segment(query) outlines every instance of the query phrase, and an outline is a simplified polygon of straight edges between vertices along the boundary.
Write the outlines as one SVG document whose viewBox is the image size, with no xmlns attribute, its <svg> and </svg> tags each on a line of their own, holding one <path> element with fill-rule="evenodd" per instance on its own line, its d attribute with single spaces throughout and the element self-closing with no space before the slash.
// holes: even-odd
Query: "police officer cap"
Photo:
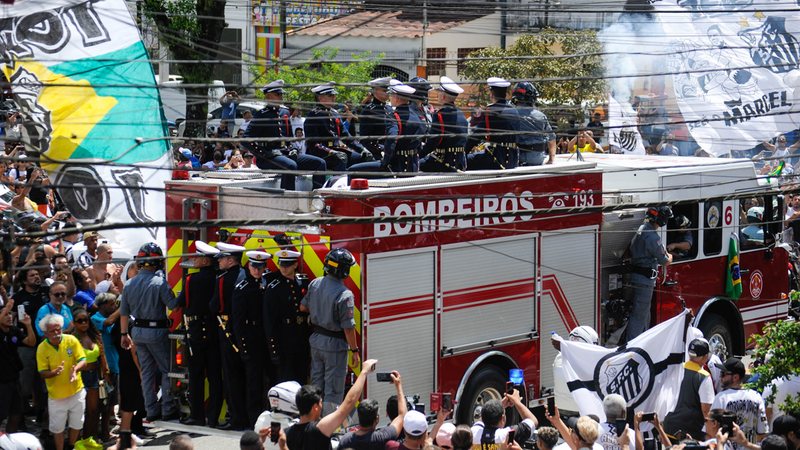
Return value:
<svg viewBox="0 0 800 450">
<path fill-rule="evenodd" d="M 395 84 L 390 87 L 390 92 L 398 95 L 404 97 L 409 98 L 413 97 L 417 90 L 412 87 L 404 84 Z"/>
<path fill-rule="evenodd" d="M 380 77 L 382 78 L 377 78 L 372 80 L 368 82 L 368 85 L 372 87 L 384 88 L 385 89 L 389 87 L 391 83 L 392 79 L 391 77 Z"/>
<path fill-rule="evenodd" d="M 202 241 L 198 240 L 194 242 L 197 252 L 196 256 L 215 256 L 220 253 L 220 250 Z"/>
<path fill-rule="evenodd" d="M 450 95 L 457 96 L 465 91 L 451 79 L 443 75 L 440 79 L 440 90 Z"/>
<path fill-rule="evenodd" d="M 278 259 L 279 264 L 284 265 L 289 265 L 294 264 L 298 260 L 301 255 L 299 252 L 284 249 L 277 252 L 276 255 Z"/>
<path fill-rule="evenodd" d="M 241 253 L 245 251 L 245 247 L 239 246 L 240 245 L 231 244 L 223 242 L 216 243 L 216 248 L 220 251 L 216 256 L 219 258 L 227 256 L 231 256 L 237 253 Z"/>
<path fill-rule="evenodd" d="M 312 93 L 316 95 L 336 95 L 339 93 L 335 89 L 334 82 L 328 82 L 323 84 L 322 84 L 311 89 Z"/>
<path fill-rule="evenodd" d="M 502 78 L 496 77 L 491 77 L 487 79 L 487 83 L 489 87 L 503 88 L 507 88 L 512 84 L 508 81 Z"/>
<path fill-rule="evenodd" d="M 258 267 L 262 267 L 266 265 L 267 261 L 271 258 L 272 255 L 266 252 L 262 251 L 249 251 L 245 253 L 248 258 L 250 265 Z"/>
<path fill-rule="evenodd" d="M 285 84 L 284 80 L 278 79 L 268 84 L 261 89 L 264 94 L 271 93 L 279 93 L 283 94 L 285 92 L 283 88 Z"/>
</svg>

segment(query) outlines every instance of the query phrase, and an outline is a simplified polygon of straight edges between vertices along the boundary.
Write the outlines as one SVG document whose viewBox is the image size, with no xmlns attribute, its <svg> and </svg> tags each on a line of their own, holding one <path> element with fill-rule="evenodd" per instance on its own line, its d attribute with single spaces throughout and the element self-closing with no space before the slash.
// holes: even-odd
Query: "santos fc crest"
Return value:
<svg viewBox="0 0 800 450">
<path fill-rule="evenodd" d="M 603 398 L 610 394 L 618 394 L 624 397 L 629 407 L 635 407 L 642 403 L 649 395 L 652 390 L 656 373 L 651 359 L 647 353 L 638 348 L 626 348 L 603 357 L 596 365 L 594 373 L 594 378 L 599 396 Z"/>
</svg>

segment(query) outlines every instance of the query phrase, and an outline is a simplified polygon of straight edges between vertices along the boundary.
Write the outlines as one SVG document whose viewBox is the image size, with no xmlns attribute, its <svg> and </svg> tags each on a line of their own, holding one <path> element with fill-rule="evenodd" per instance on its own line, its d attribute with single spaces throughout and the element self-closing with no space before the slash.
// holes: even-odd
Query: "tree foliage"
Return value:
<svg viewBox="0 0 800 450">
<path fill-rule="evenodd" d="M 604 100 L 606 87 L 603 77 L 602 47 L 594 30 L 566 30 L 547 28 L 538 33 L 524 35 L 505 50 L 495 47 L 483 49 L 470 54 L 465 64 L 464 77 L 473 80 L 483 80 L 493 76 L 517 80 L 530 80 L 535 83 L 540 94 L 540 99 L 551 105 L 561 105 L 580 106 L 582 102 L 599 102 Z M 575 55 L 568 58 L 547 58 L 547 56 Z M 526 59 L 516 59 L 511 57 L 528 57 L 530 56 L 546 58 Z M 555 78 L 559 81 L 537 81 Z"/>
<path fill-rule="evenodd" d="M 275 70 L 268 69 L 266 73 L 254 68 L 254 73 L 257 77 L 254 85 L 261 86 L 278 79 L 283 79 L 288 87 L 284 96 L 285 103 L 302 104 L 314 104 L 314 96 L 310 89 L 319 84 L 332 81 L 337 83 L 337 101 L 342 103 L 349 101 L 358 104 L 364 99 L 368 92 L 366 81 L 370 80 L 374 69 L 383 57 L 383 54 L 375 56 L 370 52 L 350 55 L 355 62 L 344 64 L 326 61 L 334 61 L 338 53 L 338 49 L 332 48 L 313 49 L 310 62 L 297 65 L 280 65 L 277 60 L 273 61 L 276 66 Z M 259 91 L 258 96 L 262 95 Z"/>
<path fill-rule="evenodd" d="M 754 358 L 766 361 L 753 370 L 759 376 L 748 386 L 761 392 L 768 386 L 772 386 L 772 395 L 767 400 L 768 404 L 774 401 L 775 393 L 774 380 L 784 377 L 789 377 L 800 375 L 800 322 L 791 320 L 786 320 L 766 325 L 761 334 L 751 337 L 755 344 Z M 788 412 L 800 413 L 800 396 L 788 397 L 785 403 L 777 406 Z"/>
<path fill-rule="evenodd" d="M 183 77 L 185 85 L 202 85 L 197 87 L 186 86 L 187 98 L 206 98 L 208 94 L 208 84 L 213 78 L 214 65 L 197 61 L 217 59 L 222 32 L 226 25 L 224 20 L 226 0 L 144 0 L 142 4 L 143 10 L 149 19 L 156 25 L 160 42 L 166 45 L 174 59 L 184 61 L 170 65 L 172 69 Z M 207 112 L 207 102 L 187 102 L 187 125 L 185 135 L 190 136 L 204 136 L 205 124 Z"/>
</svg>

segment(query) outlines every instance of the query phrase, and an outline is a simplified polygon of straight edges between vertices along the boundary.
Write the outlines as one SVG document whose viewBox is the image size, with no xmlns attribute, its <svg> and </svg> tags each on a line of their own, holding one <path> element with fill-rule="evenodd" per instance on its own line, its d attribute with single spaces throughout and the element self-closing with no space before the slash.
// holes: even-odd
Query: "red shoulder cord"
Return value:
<svg viewBox="0 0 800 450">
<path fill-rule="evenodd" d="M 284 137 L 293 137 L 293 133 L 291 133 L 291 129 L 288 115 L 284 115 L 283 117 L 286 131 L 286 133 Z"/>
<path fill-rule="evenodd" d="M 442 113 L 439 111 L 437 114 L 437 116 L 440 126 L 441 133 L 439 141 L 437 145 L 437 146 L 441 146 L 442 143 L 444 138 L 445 129 L 443 121 Z"/>
<path fill-rule="evenodd" d="M 184 286 L 185 298 L 186 302 L 185 309 L 188 310 L 190 305 L 190 296 L 189 283 L 192 275 L 188 275 L 185 282 Z"/>
<path fill-rule="evenodd" d="M 340 120 L 338 117 L 335 120 L 336 127 L 337 133 L 337 137 L 341 137 Z"/>
<path fill-rule="evenodd" d="M 490 130 L 490 126 L 489 121 L 488 112 L 484 114 L 485 120 L 485 128 L 487 133 L 486 136 L 486 140 L 487 142 L 490 141 L 490 133 L 489 135 Z"/>
<path fill-rule="evenodd" d="M 223 293 L 224 285 L 224 276 L 223 276 L 219 278 L 218 286 L 219 292 L 219 298 L 220 302 L 219 311 L 220 314 L 224 313 L 224 297 Z"/>
<path fill-rule="evenodd" d="M 396 112 L 394 112 L 394 116 L 398 124 L 398 135 L 402 135 L 403 133 L 402 122 L 400 117 L 398 113 Z"/>
</svg>

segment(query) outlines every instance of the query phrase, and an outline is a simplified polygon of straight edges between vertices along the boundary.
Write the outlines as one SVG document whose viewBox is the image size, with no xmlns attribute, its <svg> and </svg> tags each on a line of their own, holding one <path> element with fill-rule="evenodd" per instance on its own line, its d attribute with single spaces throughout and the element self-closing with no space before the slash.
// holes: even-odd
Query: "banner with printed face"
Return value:
<svg viewBox="0 0 800 450">
<path fill-rule="evenodd" d="M 685 349 L 686 319 L 687 311 L 652 328 L 630 341 L 625 347 L 611 348 L 565 340 L 561 342 L 564 375 L 575 402 L 580 408 L 581 415 L 595 414 L 605 422 L 602 399 L 608 394 L 619 394 L 625 398 L 628 406 L 636 411 L 655 412 L 662 418 L 675 407 L 681 383 Z"/>
<path fill-rule="evenodd" d="M 615 97 L 610 95 L 608 109 L 608 124 L 609 146 L 616 151 L 626 154 L 646 154 L 645 149 L 641 135 L 638 130 L 638 120 L 637 115 L 629 103 L 620 103 Z"/>
<path fill-rule="evenodd" d="M 30 154 L 41 154 L 42 162 L 66 207 L 83 224 L 108 223 L 140 223 L 142 227 L 100 232 L 101 237 L 132 251 L 148 241 L 163 242 L 162 231 L 147 224 L 164 218 L 164 182 L 170 174 L 171 159 L 152 66 L 128 8 L 123 0 L 24 0 L 0 8 L 0 45 L 3 73 L 10 83 L 13 97 L 23 117 L 22 141 Z"/>
<path fill-rule="evenodd" d="M 666 66 L 671 78 L 677 103 L 692 136 L 702 148 L 716 155 L 728 154 L 730 150 L 746 150 L 778 135 L 798 128 L 800 116 L 800 73 L 798 64 L 800 60 L 800 18 L 795 0 L 773 0 L 765 3 L 746 0 L 712 2 L 665 0 L 653 3 L 668 46 Z"/>
</svg>

